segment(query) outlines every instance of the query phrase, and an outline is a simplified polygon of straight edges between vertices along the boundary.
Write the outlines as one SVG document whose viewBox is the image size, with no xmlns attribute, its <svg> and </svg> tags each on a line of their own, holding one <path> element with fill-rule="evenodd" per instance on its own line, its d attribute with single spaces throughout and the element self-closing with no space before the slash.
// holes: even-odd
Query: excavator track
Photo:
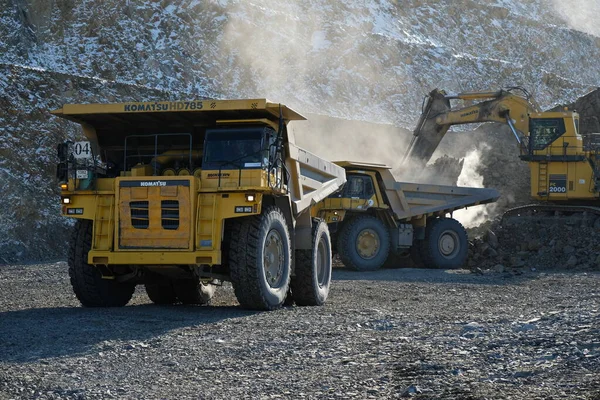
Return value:
<svg viewBox="0 0 600 400">
<path fill-rule="evenodd" d="M 584 214 L 585 213 L 592 214 L 600 217 L 600 207 L 589 206 L 585 205 L 567 205 L 545 204 L 531 204 L 527 205 L 521 206 L 507 210 L 502 216 L 501 221 L 502 225 L 508 217 L 533 216 L 537 214 L 544 213 L 544 214 L 553 213 L 557 216 L 567 216 L 564 214 L 569 214 L 569 216 L 578 213 Z"/>
</svg>

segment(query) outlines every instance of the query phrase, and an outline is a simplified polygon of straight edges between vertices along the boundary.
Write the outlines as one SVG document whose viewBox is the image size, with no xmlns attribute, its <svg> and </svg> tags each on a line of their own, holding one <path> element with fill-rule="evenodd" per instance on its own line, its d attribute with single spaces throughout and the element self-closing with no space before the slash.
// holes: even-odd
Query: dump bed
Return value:
<svg viewBox="0 0 600 400">
<path fill-rule="evenodd" d="M 345 168 L 348 172 L 365 170 L 376 171 L 379 177 L 381 189 L 385 191 L 386 196 L 396 220 L 407 221 L 423 217 L 436 216 L 441 216 L 463 208 L 495 202 L 501 196 L 497 190 L 489 188 L 477 188 L 439 185 L 418 183 L 399 182 L 394 179 L 389 166 L 381 164 L 338 161 L 337 164 Z"/>
<path fill-rule="evenodd" d="M 422 216 L 442 216 L 453 211 L 468 207 L 495 202 L 499 198 L 500 194 L 497 190 L 488 188 L 475 188 L 424 184 L 389 181 L 383 181 L 386 188 L 386 194 L 395 215 L 398 220 L 409 220 L 413 218 L 419 218 Z"/>
<path fill-rule="evenodd" d="M 290 176 L 288 186 L 291 197 L 294 215 L 298 214 L 324 199 L 339 189 L 346 181 L 345 170 L 332 162 L 328 161 L 290 143 L 287 144 L 288 156 L 286 163 Z"/>
</svg>

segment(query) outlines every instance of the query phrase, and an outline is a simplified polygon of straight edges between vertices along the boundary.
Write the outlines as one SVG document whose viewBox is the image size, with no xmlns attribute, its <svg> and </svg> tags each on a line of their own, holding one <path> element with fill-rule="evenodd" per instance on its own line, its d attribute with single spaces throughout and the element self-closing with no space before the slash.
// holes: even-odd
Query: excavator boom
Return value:
<svg viewBox="0 0 600 400">
<path fill-rule="evenodd" d="M 429 93 L 425 100 L 422 114 L 414 131 L 412 140 L 403 161 L 410 162 L 413 166 L 422 167 L 428 162 L 446 133 L 452 125 L 486 122 L 496 122 L 507 123 L 518 141 L 527 134 L 528 114 L 540 111 L 526 91 L 520 88 L 508 88 L 510 89 L 493 92 L 469 92 L 452 95 L 448 95 L 444 91 L 436 89 Z M 456 109 L 451 108 L 450 100 L 460 100 L 471 102 L 480 100 L 481 102 Z M 525 96 L 516 95 L 512 92 L 517 89 L 523 91 Z"/>
</svg>

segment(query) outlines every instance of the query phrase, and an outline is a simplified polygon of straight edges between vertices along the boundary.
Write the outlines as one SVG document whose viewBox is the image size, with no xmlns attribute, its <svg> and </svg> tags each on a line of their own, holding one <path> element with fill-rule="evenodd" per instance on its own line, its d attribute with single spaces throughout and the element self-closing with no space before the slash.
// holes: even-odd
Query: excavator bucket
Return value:
<svg viewBox="0 0 600 400">
<path fill-rule="evenodd" d="M 451 110 L 450 100 L 446 97 L 446 93 L 438 88 L 429 93 L 426 99 L 426 104 L 424 104 L 423 111 L 415 129 L 413 135 L 409 148 L 404 158 L 404 163 L 410 163 L 412 167 L 424 167 L 430 159 L 445 134 L 451 125 L 438 125 L 436 122 L 436 117 Z"/>
</svg>

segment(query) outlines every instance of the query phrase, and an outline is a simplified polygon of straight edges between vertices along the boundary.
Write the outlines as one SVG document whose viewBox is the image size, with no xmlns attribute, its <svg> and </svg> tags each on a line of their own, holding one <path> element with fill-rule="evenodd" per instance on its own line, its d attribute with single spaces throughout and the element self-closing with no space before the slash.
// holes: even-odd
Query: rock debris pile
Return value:
<svg viewBox="0 0 600 400">
<path fill-rule="evenodd" d="M 587 270 L 600 269 L 600 217 L 592 214 L 580 214 L 564 215 L 560 213 L 549 213 L 531 211 L 518 215 L 500 217 L 472 231 L 470 236 L 477 237 L 470 244 L 468 267 L 472 269 L 491 270 L 498 272 L 513 271 L 519 273 L 524 269 L 535 270 L 563 269 L 576 270 Z"/>
</svg>

